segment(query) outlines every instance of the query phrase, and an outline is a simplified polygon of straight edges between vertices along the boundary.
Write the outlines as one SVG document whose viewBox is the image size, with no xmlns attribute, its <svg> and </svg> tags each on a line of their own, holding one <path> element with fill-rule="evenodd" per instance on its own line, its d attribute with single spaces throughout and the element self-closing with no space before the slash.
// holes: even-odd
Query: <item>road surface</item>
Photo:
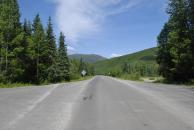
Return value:
<svg viewBox="0 0 194 130">
<path fill-rule="evenodd" d="M 142 83 L 129 81 L 125 81 L 101 76 L 97 76 L 90 80 L 73 83 L 52 85 L 48 86 L 24 88 L 0 89 L 0 130 L 194 130 L 194 91 L 178 86 L 153 84 L 149 83 Z"/>
</svg>

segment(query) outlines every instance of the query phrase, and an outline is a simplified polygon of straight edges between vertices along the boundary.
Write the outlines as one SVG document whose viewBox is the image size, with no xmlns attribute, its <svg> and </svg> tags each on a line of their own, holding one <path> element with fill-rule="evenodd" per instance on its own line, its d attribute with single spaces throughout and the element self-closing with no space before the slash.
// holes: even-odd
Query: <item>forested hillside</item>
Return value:
<svg viewBox="0 0 194 130">
<path fill-rule="evenodd" d="M 110 59 L 102 61 L 95 63 L 95 69 L 97 74 L 112 74 L 115 76 L 120 75 L 124 73 L 133 74 L 137 73 L 143 76 L 146 76 L 157 75 L 157 72 L 158 66 L 156 62 L 156 60 L 157 48 L 150 48 L 152 49 L 147 49 L 139 52 L 123 56 Z"/>
<path fill-rule="evenodd" d="M 69 55 L 70 60 L 71 59 L 75 59 L 80 60 L 81 58 L 84 62 L 89 63 L 93 63 L 104 60 L 107 58 L 98 55 L 92 54 L 72 54 L 74 55 Z"/>
</svg>

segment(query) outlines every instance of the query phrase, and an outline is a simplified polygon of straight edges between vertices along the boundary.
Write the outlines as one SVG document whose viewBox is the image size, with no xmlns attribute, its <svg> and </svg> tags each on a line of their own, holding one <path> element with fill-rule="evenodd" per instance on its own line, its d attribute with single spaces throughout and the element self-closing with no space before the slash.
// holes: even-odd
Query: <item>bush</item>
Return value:
<svg viewBox="0 0 194 130">
<path fill-rule="evenodd" d="M 4 75 L 1 73 L 0 76 L 0 83 L 6 83 L 6 79 Z"/>
<path fill-rule="evenodd" d="M 127 80 L 136 80 L 134 81 L 140 80 L 141 77 L 139 73 L 136 73 L 132 74 L 124 74 L 120 77 Z"/>
<path fill-rule="evenodd" d="M 47 69 L 47 75 L 48 73 L 47 77 L 47 81 L 44 82 L 48 82 L 55 83 L 61 81 L 60 77 L 59 73 L 60 75 L 60 72 L 57 68 L 57 66 L 53 66 L 55 65 L 52 66 Z"/>
<path fill-rule="evenodd" d="M 112 70 L 109 74 L 109 76 L 116 77 L 120 77 L 122 73 L 120 70 Z"/>
<path fill-rule="evenodd" d="M 149 80 L 155 80 L 157 78 L 153 77 L 149 77 Z"/>
<path fill-rule="evenodd" d="M 78 74 L 76 74 L 72 73 L 71 75 L 70 73 L 70 79 L 73 80 L 80 79 L 82 77 Z"/>
</svg>

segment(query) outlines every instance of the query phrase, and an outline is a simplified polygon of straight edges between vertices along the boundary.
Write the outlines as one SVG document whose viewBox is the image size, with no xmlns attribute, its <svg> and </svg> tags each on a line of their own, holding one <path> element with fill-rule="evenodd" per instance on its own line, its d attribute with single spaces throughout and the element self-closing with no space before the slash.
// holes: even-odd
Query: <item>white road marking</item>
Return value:
<svg viewBox="0 0 194 130">
<path fill-rule="evenodd" d="M 21 113 L 12 121 L 8 124 L 8 129 L 14 128 L 17 123 L 21 120 L 30 112 L 40 103 L 46 99 L 59 85 L 60 84 L 55 84 L 57 85 L 53 85 L 55 86 L 53 87 L 43 95 L 35 101 L 31 104 L 33 105 L 28 106 L 26 110 Z"/>
</svg>

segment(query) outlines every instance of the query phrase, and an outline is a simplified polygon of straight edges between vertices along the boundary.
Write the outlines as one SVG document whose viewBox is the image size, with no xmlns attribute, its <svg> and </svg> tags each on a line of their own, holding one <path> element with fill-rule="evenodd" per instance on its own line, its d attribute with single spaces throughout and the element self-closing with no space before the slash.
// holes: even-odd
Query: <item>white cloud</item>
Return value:
<svg viewBox="0 0 194 130">
<path fill-rule="evenodd" d="M 57 6 L 56 13 L 56 21 L 58 25 L 59 30 L 63 31 L 70 43 L 76 43 L 80 38 L 88 36 L 97 32 L 101 30 L 102 26 L 104 20 L 106 20 L 107 16 L 113 15 L 127 11 L 139 2 L 139 0 L 50 0 L 54 2 L 55 2 Z"/>
<path fill-rule="evenodd" d="M 71 51 L 75 51 L 75 48 L 71 46 L 68 46 L 67 49 Z"/>
<path fill-rule="evenodd" d="M 117 54 L 113 53 L 115 54 L 111 54 L 110 58 L 113 58 L 123 56 L 119 54 Z"/>
<path fill-rule="evenodd" d="M 76 53 L 76 49 L 75 48 L 71 46 L 67 46 L 68 54 L 72 54 Z"/>
</svg>

